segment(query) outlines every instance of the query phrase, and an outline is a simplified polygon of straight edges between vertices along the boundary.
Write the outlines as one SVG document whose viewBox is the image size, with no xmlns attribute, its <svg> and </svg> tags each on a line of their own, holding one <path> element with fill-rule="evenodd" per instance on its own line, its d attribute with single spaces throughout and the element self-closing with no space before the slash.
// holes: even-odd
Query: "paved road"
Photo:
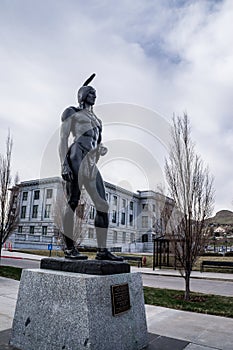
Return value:
<svg viewBox="0 0 233 350">
<path fill-rule="evenodd" d="M 226 296 L 233 296 L 233 282 L 202 279 L 197 279 L 191 278 L 191 291 L 204 293 L 209 294 L 221 295 Z M 180 277 L 161 276 L 157 275 L 149 275 L 143 274 L 143 285 L 158 288 L 163 288 L 179 290 L 184 290 L 184 279 Z"/>
<path fill-rule="evenodd" d="M 40 261 L 36 261 L 23 259 L 17 259 L 3 258 L 1 259 L 1 263 L 0 265 L 11 266 L 25 268 L 39 268 L 40 266 Z"/>
</svg>

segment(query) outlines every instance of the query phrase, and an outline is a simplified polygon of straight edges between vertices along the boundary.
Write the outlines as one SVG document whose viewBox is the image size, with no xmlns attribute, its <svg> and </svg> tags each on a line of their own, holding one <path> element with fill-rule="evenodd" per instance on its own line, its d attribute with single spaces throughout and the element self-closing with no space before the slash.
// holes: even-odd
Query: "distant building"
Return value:
<svg viewBox="0 0 233 350">
<path fill-rule="evenodd" d="M 58 191 L 61 190 L 61 180 L 57 177 L 52 178 L 47 178 L 39 180 L 34 180 L 22 182 L 19 184 L 20 192 L 20 196 L 19 221 L 17 230 L 13 233 L 9 239 L 12 243 L 13 247 L 18 249 L 22 248 L 41 249 L 46 249 L 48 244 L 53 241 L 53 237 L 57 235 L 57 230 L 54 224 L 54 203 L 55 203 Z"/>
<path fill-rule="evenodd" d="M 107 239 L 107 247 L 114 249 L 118 248 L 124 251 L 145 250 L 152 250 L 152 237 L 161 236 L 164 229 L 162 217 L 161 213 L 164 208 L 166 198 L 166 205 L 173 206 L 173 201 L 154 191 L 138 191 L 134 193 L 105 181 L 106 194 L 110 209 L 109 212 L 109 227 Z M 37 180 L 25 181 L 20 183 L 20 216 L 17 230 L 13 233 L 9 239 L 15 249 L 47 249 L 48 244 L 53 243 L 57 246 L 58 228 L 55 224 L 55 214 L 56 202 L 63 190 L 61 177 L 53 177 Z M 94 226 L 95 208 L 89 199 L 90 203 L 88 207 L 88 217 L 83 229 L 84 230 L 83 237 L 81 244 L 92 247 L 97 245 Z"/>
</svg>

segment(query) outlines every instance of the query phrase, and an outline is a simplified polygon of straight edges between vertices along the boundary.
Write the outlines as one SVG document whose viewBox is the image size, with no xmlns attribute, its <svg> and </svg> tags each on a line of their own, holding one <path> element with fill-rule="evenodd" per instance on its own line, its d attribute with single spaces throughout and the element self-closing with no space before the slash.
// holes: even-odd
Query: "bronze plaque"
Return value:
<svg viewBox="0 0 233 350">
<path fill-rule="evenodd" d="M 111 286 L 112 306 L 113 317 L 114 316 L 115 316 L 123 313 L 130 309 L 130 302 L 129 287 L 127 283 L 126 284 L 122 284 L 116 285 Z"/>
</svg>

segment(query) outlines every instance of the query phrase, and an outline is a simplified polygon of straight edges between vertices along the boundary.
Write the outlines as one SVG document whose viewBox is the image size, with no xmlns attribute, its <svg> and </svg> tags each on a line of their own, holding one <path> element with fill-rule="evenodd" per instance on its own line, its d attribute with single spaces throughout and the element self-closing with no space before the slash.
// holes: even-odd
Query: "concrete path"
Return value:
<svg viewBox="0 0 233 350">
<path fill-rule="evenodd" d="M 160 307 L 157 307 L 146 305 L 146 310 L 148 326 L 148 331 L 152 333 L 161 334 L 159 335 L 188 341 L 190 343 L 185 349 L 193 350 L 216 349 L 233 350 L 233 319 L 209 315 L 200 314 L 191 312 L 181 311 Z"/>
<path fill-rule="evenodd" d="M 24 259 L 25 260 L 34 260 L 39 261 L 46 256 L 37 255 L 31 254 L 22 253 L 13 251 L 9 251 L 4 249 L 3 248 L 1 253 L 3 261 L 4 261 L 4 258 Z"/>
<path fill-rule="evenodd" d="M 12 322 L 17 299 L 18 289 L 19 285 L 19 281 L 18 281 L 11 279 L 0 277 L 0 327 L 0 331 L 11 328 L 12 326 Z"/>
<path fill-rule="evenodd" d="M 233 281 L 229 282 L 224 280 L 202 279 L 195 279 L 191 278 L 190 283 L 190 287 L 191 291 L 196 292 L 207 294 L 212 294 L 225 296 L 229 296 L 233 297 Z M 185 290 L 185 280 L 182 278 L 169 276 L 153 275 L 143 273 L 142 275 L 143 281 L 143 285 L 155 288 L 160 288 L 178 290 Z"/>
<path fill-rule="evenodd" d="M 223 280 L 231 282 L 232 281 L 233 283 L 233 273 L 226 273 L 206 272 L 192 271 L 191 276 L 192 279 L 204 279 L 219 280 Z M 154 271 L 152 268 L 144 268 L 146 267 L 140 268 L 136 267 L 132 267 L 132 271 L 135 271 L 143 273 L 143 274 L 152 275 L 166 276 L 179 277 L 181 276 L 178 270 L 168 269 L 160 269 L 156 268 Z"/>
</svg>

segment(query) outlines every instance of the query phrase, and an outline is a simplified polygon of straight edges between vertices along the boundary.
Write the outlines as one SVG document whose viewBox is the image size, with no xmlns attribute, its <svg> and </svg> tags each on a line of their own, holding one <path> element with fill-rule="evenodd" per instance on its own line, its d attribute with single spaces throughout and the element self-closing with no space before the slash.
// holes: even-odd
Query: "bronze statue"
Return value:
<svg viewBox="0 0 233 350">
<path fill-rule="evenodd" d="M 85 258 L 78 250 L 75 246 L 75 242 L 71 238 L 73 234 L 74 214 L 79 202 L 82 187 L 83 185 L 89 194 L 96 208 L 96 214 L 94 223 L 96 231 L 97 243 L 97 252 L 96 259 L 101 260 L 105 260 L 122 261 L 123 259 L 114 255 L 106 248 L 107 232 L 109 223 L 108 214 L 109 205 L 106 199 L 105 187 L 100 173 L 96 165 L 100 156 L 107 154 L 107 148 L 103 146 L 101 142 L 102 136 L 102 121 L 93 113 L 93 108 L 96 98 L 96 90 L 92 87 L 88 85 L 96 75 L 92 74 L 78 91 L 78 107 L 67 107 L 61 116 L 62 122 L 60 133 L 60 144 L 59 151 L 62 168 L 62 177 L 65 181 L 66 186 L 67 204 L 64 216 L 64 240 L 66 245 L 65 258 L 81 259 Z M 68 148 L 68 139 L 71 133 L 73 137 L 73 143 Z"/>
</svg>

